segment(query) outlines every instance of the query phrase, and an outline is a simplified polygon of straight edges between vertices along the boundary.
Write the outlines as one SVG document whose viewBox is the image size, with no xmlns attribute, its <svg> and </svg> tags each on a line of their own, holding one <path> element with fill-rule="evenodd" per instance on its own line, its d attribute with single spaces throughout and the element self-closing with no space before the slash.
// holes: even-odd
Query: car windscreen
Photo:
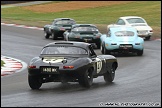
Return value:
<svg viewBox="0 0 162 108">
<path fill-rule="evenodd" d="M 139 18 L 128 18 L 130 19 L 126 19 L 130 24 L 135 23 L 145 23 L 145 21 L 143 19 Z"/>
<path fill-rule="evenodd" d="M 56 21 L 55 24 L 58 25 L 71 25 L 75 24 L 75 21 L 71 20 L 58 20 L 60 21 Z"/>
<path fill-rule="evenodd" d="M 67 55 L 71 54 L 78 55 L 88 55 L 88 53 L 86 49 L 80 47 L 66 46 L 50 46 L 43 48 L 41 52 L 41 54 L 47 54 L 51 55 L 49 54 L 54 55 Z"/>
<path fill-rule="evenodd" d="M 124 36 L 134 36 L 134 32 L 130 31 L 119 31 L 115 32 L 115 35 L 119 37 Z"/>
<path fill-rule="evenodd" d="M 72 30 L 70 31 L 75 32 L 80 32 L 85 31 L 98 32 L 98 29 L 94 27 L 88 27 L 90 26 L 86 27 L 76 27 L 72 28 Z"/>
</svg>

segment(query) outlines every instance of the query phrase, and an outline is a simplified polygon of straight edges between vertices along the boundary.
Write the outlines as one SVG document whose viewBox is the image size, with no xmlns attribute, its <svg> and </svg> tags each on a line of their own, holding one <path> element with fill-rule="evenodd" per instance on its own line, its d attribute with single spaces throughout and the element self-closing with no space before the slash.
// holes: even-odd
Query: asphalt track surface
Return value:
<svg viewBox="0 0 162 108">
<path fill-rule="evenodd" d="M 157 107 L 161 106 L 161 41 L 155 40 L 151 40 L 149 41 L 145 41 L 144 47 L 145 47 L 143 56 L 139 57 L 134 55 L 117 55 L 119 66 L 116 71 L 116 75 L 113 83 L 107 84 L 104 81 L 102 76 L 95 79 L 91 88 L 87 89 L 81 87 L 78 83 L 74 83 L 62 84 L 58 82 L 54 82 L 48 83 L 43 84 L 40 90 L 31 90 L 28 84 L 27 75 L 27 69 L 24 69 L 23 71 L 2 77 L 1 78 L 1 107 L 93 107 L 108 106 L 106 107 L 119 106 L 153 106 Z M 19 59 L 27 63 L 34 57 L 38 56 L 43 46 L 49 43 L 55 41 L 51 39 L 45 39 L 42 30 L 28 29 L 26 28 L 12 27 L 1 25 L 1 54 L 7 56 Z M 96 48 L 95 51 L 98 55 L 102 53 Z"/>
</svg>

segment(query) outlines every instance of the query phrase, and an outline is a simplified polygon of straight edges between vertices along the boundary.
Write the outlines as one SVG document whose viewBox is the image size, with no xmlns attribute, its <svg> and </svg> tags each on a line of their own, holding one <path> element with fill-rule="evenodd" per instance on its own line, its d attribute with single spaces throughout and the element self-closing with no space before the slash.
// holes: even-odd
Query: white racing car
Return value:
<svg viewBox="0 0 162 108">
<path fill-rule="evenodd" d="M 142 17 L 134 16 L 126 16 L 122 17 L 119 17 L 116 23 L 115 24 L 111 24 L 107 26 L 107 31 L 110 27 L 115 26 L 121 26 L 125 25 L 135 27 L 138 33 L 138 37 L 139 36 L 145 39 L 145 40 L 149 40 L 153 33 L 153 30 Z"/>
</svg>

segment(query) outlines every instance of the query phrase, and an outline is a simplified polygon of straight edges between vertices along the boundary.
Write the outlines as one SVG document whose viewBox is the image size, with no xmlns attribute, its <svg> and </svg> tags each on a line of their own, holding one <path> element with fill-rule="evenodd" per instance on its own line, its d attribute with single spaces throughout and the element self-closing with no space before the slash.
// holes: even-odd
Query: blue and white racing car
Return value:
<svg viewBox="0 0 162 108">
<path fill-rule="evenodd" d="M 135 28 L 128 26 L 121 26 L 119 27 L 110 27 L 108 31 L 108 34 L 104 34 L 100 37 L 101 41 L 101 47 L 100 47 L 102 54 L 110 54 L 112 52 L 130 53 L 129 52 L 135 53 L 139 56 L 142 56 L 143 54 L 144 48 L 143 44 L 144 46 L 144 39 L 138 36 L 137 31 Z"/>
</svg>

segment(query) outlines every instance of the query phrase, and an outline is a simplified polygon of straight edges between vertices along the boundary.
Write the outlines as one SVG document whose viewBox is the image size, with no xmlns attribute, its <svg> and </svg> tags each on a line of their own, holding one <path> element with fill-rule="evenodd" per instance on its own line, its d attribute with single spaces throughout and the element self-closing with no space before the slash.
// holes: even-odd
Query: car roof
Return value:
<svg viewBox="0 0 162 108">
<path fill-rule="evenodd" d="M 71 20 L 76 21 L 74 19 L 70 18 L 58 18 L 54 19 L 54 21 L 61 20 Z"/>
<path fill-rule="evenodd" d="M 83 26 L 92 26 L 97 28 L 97 26 L 93 24 L 75 24 L 73 25 L 72 26 L 72 27 L 76 27 Z"/>
<path fill-rule="evenodd" d="M 136 29 L 134 27 L 130 26 L 117 26 L 115 27 L 110 27 L 109 29 L 113 31 L 118 31 L 127 30 L 132 31 L 136 31 Z"/>
<path fill-rule="evenodd" d="M 56 42 L 53 42 L 46 45 L 43 47 L 54 46 L 70 46 L 81 47 L 85 49 L 87 49 L 90 44 L 91 46 L 91 44 L 83 42 L 69 41 L 60 41 Z"/>
<path fill-rule="evenodd" d="M 135 16 L 124 16 L 119 18 L 124 19 L 135 18 L 141 18 L 143 17 Z"/>
</svg>

